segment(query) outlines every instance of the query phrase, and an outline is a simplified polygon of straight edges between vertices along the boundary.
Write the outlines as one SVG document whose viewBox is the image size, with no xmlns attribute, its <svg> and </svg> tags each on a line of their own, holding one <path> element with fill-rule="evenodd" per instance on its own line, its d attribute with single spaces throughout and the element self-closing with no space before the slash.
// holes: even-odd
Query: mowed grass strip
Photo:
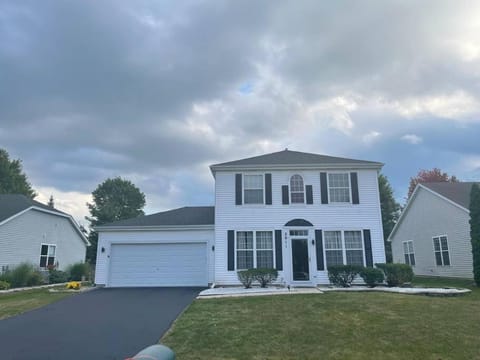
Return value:
<svg viewBox="0 0 480 360">
<path fill-rule="evenodd" d="M 174 350 L 178 359 L 444 359 L 480 359 L 480 289 L 474 287 L 472 294 L 456 297 L 436 297 L 379 293 L 328 293 L 324 294 L 196 300 L 176 322 L 171 330 L 161 341 Z M 438 280 L 418 279 L 417 282 L 430 286 L 471 286 L 471 282 L 448 281 L 446 285 Z"/>
<path fill-rule="evenodd" d="M 73 295 L 70 293 L 56 292 L 52 293 L 45 289 L 40 289 L 0 294 L 0 320 L 9 317 L 17 315 L 30 310 L 38 308 L 59 300 L 67 296 Z"/>
</svg>

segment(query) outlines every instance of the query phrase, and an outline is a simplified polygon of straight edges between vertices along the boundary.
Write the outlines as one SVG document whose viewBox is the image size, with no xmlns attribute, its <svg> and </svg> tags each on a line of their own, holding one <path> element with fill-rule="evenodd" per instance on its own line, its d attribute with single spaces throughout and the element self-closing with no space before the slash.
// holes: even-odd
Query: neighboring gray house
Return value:
<svg viewBox="0 0 480 360">
<path fill-rule="evenodd" d="M 23 262 L 28 262 L 45 269 L 49 265 L 55 265 L 62 270 L 74 263 L 85 261 L 86 248 L 89 244 L 87 240 L 72 217 L 65 213 L 24 196 L 15 194 L 0 195 L 0 271 L 11 268 Z"/>
<path fill-rule="evenodd" d="M 417 186 L 389 237 L 392 245 L 393 261 L 397 263 L 406 263 L 412 265 L 414 273 L 418 275 L 469 278 L 473 278 L 473 268 L 472 251 L 470 238 L 469 211 L 470 193 L 473 182 L 466 182 L 454 183 L 442 182 L 440 183 L 424 183 Z"/>
</svg>

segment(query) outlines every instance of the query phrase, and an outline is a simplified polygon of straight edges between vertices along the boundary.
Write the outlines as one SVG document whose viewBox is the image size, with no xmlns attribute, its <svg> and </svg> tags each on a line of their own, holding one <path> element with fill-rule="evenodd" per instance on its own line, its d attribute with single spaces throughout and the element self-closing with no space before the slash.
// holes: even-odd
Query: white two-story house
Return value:
<svg viewBox="0 0 480 360">
<path fill-rule="evenodd" d="M 327 267 L 336 264 L 352 264 L 368 266 L 385 261 L 385 256 L 377 177 L 382 163 L 285 150 L 273 153 L 210 166 L 215 180 L 215 206 L 181 208 L 118 222 L 98 227 L 99 237 L 96 278 L 97 285 L 114 286 L 179 286 L 238 285 L 237 271 L 250 268 L 276 268 L 279 272 L 278 283 L 296 286 L 314 286 L 328 283 Z"/>
</svg>

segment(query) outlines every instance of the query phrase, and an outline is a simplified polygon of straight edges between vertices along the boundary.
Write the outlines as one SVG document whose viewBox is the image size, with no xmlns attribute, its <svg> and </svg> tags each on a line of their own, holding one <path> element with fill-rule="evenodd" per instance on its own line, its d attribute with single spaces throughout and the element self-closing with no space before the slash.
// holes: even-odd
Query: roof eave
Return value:
<svg viewBox="0 0 480 360">
<path fill-rule="evenodd" d="M 379 170 L 385 165 L 382 163 L 371 162 L 373 163 L 349 163 L 317 164 L 267 164 L 233 165 L 214 165 L 210 166 L 210 170 L 215 178 L 215 171 L 224 171 L 247 170 L 286 170 L 293 169 L 297 170 L 302 169 L 329 170 L 327 169 L 370 169 Z"/>
<path fill-rule="evenodd" d="M 179 230 L 214 230 L 214 224 L 209 224 L 205 225 L 166 225 L 144 226 L 140 225 L 128 226 L 97 226 L 93 229 L 98 232 L 129 231 L 156 231 Z"/>
</svg>

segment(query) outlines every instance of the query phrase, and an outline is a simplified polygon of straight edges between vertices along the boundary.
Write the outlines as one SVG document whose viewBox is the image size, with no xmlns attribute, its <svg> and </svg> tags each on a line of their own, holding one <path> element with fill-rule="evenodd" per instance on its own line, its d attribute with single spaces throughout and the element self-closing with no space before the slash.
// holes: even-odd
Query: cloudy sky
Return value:
<svg viewBox="0 0 480 360">
<path fill-rule="evenodd" d="M 288 149 L 385 162 L 384 173 L 389 177 L 398 199 L 405 197 L 409 178 L 423 168 L 439 167 L 463 180 L 480 180 L 480 3 L 467 1 L 274 1 L 36 1 L 0 0 L 0 145 L 14 158 L 22 159 L 26 173 L 43 202 L 53 193 L 58 208 L 71 212 L 83 225 L 90 193 L 107 177 L 121 176 L 130 179 L 147 195 L 147 213 L 179 206 L 213 203 L 213 179 L 209 171 L 209 164 Z"/>
</svg>

